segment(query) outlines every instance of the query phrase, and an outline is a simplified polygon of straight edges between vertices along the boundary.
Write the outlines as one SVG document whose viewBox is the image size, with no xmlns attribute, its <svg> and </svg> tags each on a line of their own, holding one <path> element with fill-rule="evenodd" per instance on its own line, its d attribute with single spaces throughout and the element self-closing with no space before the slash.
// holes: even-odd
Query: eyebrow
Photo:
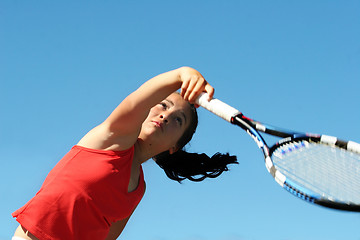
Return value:
<svg viewBox="0 0 360 240">
<path fill-rule="evenodd" d="M 180 111 L 180 113 L 183 117 L 185 122 L 184 126 L 186 124 L 187 120 L 187 118 L 184 112 L 185 111 Z M 172 106 L 176 105 L 174 103 L 174 102 L 168 99 L 163 100 L 166 101 Z"/>
<path fill-rule="evenodd" d="M 174 104 L 171 100 L 167 99 L 163 100 L 169 102 L 171 106 L 174 106 Z"/>
</svg>

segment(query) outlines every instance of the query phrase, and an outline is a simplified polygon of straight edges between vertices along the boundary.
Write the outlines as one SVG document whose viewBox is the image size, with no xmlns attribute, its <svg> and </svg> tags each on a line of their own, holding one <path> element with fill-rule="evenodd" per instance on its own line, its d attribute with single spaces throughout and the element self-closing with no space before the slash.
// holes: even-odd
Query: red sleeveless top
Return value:
<svg viewBox="0 0 360 240">
<path fill-rule="evenodd" d="M 105 239 L 112 223 L 125 218 L 129 216 L 140 201 L 144 193 L 144 178 L 142 168 L 140 170 L 139 186 L 132 192 L 128 193 L 128 185 L 130 180 L 131 168 L 134 152 L 134 147 L 123 151 L 111 151 L 90 149 L 78 146 L 74 146 L 59 162 L 50 172 L 46 178 L 39 192 L 26 204 L 12 214 L 20 224 L 39 239 L 64 240 L 72 240 Z"/>
</svg>

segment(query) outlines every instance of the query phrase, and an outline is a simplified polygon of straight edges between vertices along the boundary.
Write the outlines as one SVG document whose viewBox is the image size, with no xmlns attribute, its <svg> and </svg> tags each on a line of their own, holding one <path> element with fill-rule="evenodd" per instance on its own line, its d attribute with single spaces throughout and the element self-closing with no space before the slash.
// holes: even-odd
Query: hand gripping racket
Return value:
<svg viewBox="0 0 360 240">
<path fill-rule="evenodd" d="M 236 109 L 228 105 L 217 99 L 208 100 L 208 95 L 204 93 L 196 99 L 196 103 L 227 121 L 240 127 L 248 133 L 261 149 L 265 159 L 265 166 L 277 183 L 289 192 L 298 197 L 308 202 L 330 208 L 349 211 L 360 212 L 360 144 L 350 141 L 344 141 L 331 136 L 285 131 L 276 127 L 267 125 L 251 119 L 245 116 Z M 282 139 L 269 148 L 259 131 L 274 136 L 281 137 Z"/>
</svg>

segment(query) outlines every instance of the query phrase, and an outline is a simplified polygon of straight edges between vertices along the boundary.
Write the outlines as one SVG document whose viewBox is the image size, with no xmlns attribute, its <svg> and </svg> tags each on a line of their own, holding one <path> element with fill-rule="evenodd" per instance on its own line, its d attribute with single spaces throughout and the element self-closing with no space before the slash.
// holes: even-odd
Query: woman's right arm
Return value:
<svg viewBox="0 0 360 240">
<path fill-rule="evenodd" d="M 89 148 L 102 149 L 110 149 L 114 147 L 118 150 L 126 149 L 132 146 L 136 141 L 143 122 L 149 114 L 150 109 L 175 91 L 181 88 L 181 94 L 186 101 L 194 102 L 197 96 L 202 92 L 207 91 L 211 98 L 215 90 L 206 81 L 200 73 L 194 69 L 189 67 L 183 67 L 159 75 L 149 80 L 142 85 L 135 91 L 125 98 L 103 123 L 89 132 L 78 144 Z"/>
</svg>

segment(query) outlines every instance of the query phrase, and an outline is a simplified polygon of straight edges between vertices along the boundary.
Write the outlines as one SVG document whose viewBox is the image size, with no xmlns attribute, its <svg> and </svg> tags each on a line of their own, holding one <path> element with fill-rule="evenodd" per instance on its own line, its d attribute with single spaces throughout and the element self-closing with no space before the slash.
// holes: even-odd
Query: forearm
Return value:
<svg viewBox="0 0 360 240">
<path fill-rule="evenodd" d="M 199 94 L 204 91 L 208 92 L 211 99 L 213 97 L 214 91 L 213 87 L 207 83 L 207 82 L 200 73 L 196 70 L 192 68 L 188 67 L 183 67 L 161 74 L 147 81 L 134 92 L 127 97 L 123 102 L 126 106 L 135 106 L 145 110 L 149 109 L 164 99 L 172 93 L 180 88 L 181 88 L 181 96 L 186 100 L 193 103 Z"/>
<path fill-rule="evenodd" d="M 138 132 L 141 127 L 142 122 L 146 119 L 151 108 L 163 100 L 172 93 L 180 88 L 181 88 L 181 96 L 186 100 L 190 102 L 194 102 L 196 98 L 201 92 L 205 91 L 209 93 L 210 97 L 212 97 L 214 90 L 205 80 L 201 74 L 196 70 L 189 67 L 183 67 L 161 74 L 149 80 L 140 86 L 139 88 L 124 99 L 108 118 L 105 122 L 110 127 L 111 131 L 120 134 L 130 134 Z"/>
<path fill-rule="evenodd" d="M 133 125 L 136 129 L 136 127 L 140 127 L 141 123 L 144 121 L 147 116 L 150 109 L 155 105 L 160 102 L 173 92 L 180 88 L 181 82 L 179 75 L 179 68 L 159 75 L 149 80 L 143 84 L 135 91 L 125 98 L 115 110 L 111 114 L 106 121 L 116 129 L 122 126 L 126 125 L 128 130 L 131 131 Z"/>
<path fill-rule="evenodd" d="M 134 92 L 127 97 L 124 101 L 125 104 L 133 104 L 144 109 L 149 109 L 164 99 L 172 93 L 180 88 L 182 84 L 181 76 L 180 76 L 182 67 L 177 69 L 173 70 L 156 76 L 147 81 L 143 84 Z"/>
</svg>

